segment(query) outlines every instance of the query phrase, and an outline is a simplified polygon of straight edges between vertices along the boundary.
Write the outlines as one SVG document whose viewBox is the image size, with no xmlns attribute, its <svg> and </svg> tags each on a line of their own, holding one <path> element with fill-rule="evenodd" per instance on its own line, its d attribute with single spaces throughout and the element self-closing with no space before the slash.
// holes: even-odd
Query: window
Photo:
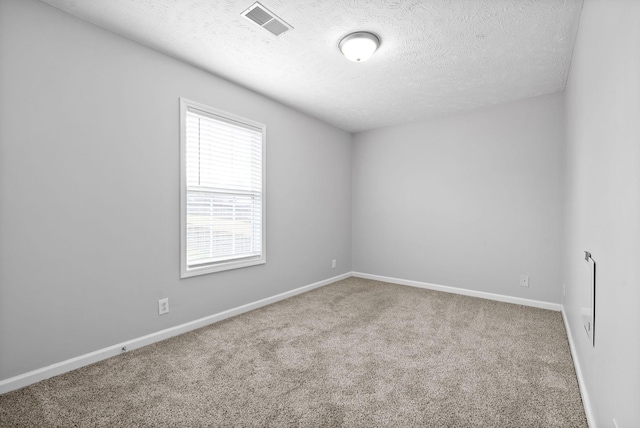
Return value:
<svg viewBox="0 0 640 428">
<path fill-rule="evenodd" d="M 181 98 L 180 102 L 181 110 L 181 278 L 266 263 L 264 221 L 264 153 L 266 126 Z"/>
</svg>

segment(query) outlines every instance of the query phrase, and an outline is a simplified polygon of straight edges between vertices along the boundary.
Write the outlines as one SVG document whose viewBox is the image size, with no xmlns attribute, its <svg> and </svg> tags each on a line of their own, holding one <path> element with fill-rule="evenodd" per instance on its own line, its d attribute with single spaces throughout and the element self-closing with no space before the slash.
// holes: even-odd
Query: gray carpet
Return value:
<svg viewBox="0 0 640 428">
<path fill-rule="evenodd" d="M 74 426 L 164 426 L 319 427 L 587 427 L 561 313 L 545 310 L 355 278 L 351 278 L 174 338 L 121 355 L 1 396 L 0 401 L 0 423 L 3 427 Z"/>
</svg>

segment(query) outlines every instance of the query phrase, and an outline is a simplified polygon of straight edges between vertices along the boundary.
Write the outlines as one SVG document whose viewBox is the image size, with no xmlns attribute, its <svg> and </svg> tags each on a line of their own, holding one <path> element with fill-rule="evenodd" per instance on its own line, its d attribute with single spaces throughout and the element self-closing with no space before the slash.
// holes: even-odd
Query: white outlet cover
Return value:
<svg viewBox="0 0 640 428">
<path fill-rule="evenodd" d="M 520 278 L 520 286 L 525 287 L 529 287 L 529 276 L 527 275 L 521 275 Z"/>
<path fill-rule="evenodd" d="M 158 311 L 159 315 L 165 314 L 169 312 L 169 303 L 168 298 L 164 298 L 166 299 L 162 299 L 158 300 Z"/>
</svg>

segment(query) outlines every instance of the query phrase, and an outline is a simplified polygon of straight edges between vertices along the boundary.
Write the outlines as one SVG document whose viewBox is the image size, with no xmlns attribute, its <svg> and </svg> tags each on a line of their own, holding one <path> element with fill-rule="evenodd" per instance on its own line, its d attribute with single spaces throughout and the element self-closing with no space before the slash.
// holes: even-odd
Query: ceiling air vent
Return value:
<svg viewBox="0 0 640 428">
<path fill-rule="evenodd" d="M 278 36 L 294 28 L 271 12 L 258 2 L 256 2 L 241 14 L 243 16 L 265 29 L 274 35 Z"/>
</svg>

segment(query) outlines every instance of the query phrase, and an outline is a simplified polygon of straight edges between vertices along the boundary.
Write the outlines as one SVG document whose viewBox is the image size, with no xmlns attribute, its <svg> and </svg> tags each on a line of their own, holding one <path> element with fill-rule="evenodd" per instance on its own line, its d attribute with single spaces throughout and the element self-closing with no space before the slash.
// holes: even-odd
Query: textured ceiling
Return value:
<svg viewBox="0 0 640 428">
<path fill-rule="evenodd" d="M 563 90 L 569 67 L 582 0 L 333 0 L 303 1 L 261 0 L 262 4 L 295 28 L 277 38 L 240 15 L 255 0 L 41 0 L 63 10 L 265 95 L 348 131 L 354 132 L 428 118 L 435 115 L 480 107 Z M 369 62 L 354 63 L 344 59 L 337 47 L 339 40 L 349 32 L 373 31 L 383 42 Z"/>
</svg>

